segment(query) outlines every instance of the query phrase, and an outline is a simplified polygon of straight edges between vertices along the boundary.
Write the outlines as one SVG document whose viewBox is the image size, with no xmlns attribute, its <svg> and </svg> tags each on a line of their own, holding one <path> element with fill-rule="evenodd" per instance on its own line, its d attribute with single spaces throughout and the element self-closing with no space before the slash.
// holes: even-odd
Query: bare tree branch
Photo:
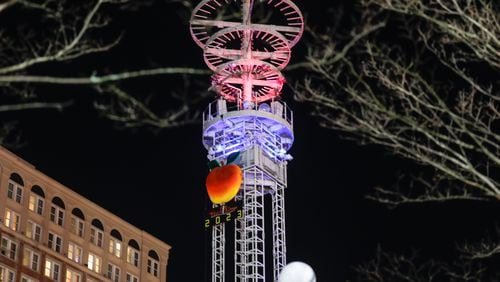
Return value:
<svg viewBox="0 0 500 282">
<path fill-rule="evenodd" d="M 111 46 L 101 47 L 94 47 L 92 52 L 87 48 L 80 49 L 78 44 L 81 44 L 84 37 L 89 30 L 93 28 L 95 17 L 98 11 L 104 3 L 111 3 L 111 0 L 97 0 L 94 5 L 87 14 L 80 28 L 77 29 L 72 39 L 65 39 L 64 42 L 55 42 L 57 43 L 61 43 L 61 48 L 47 54 L 30 58 L 18 63 L 8 66 L 0 67 L 0 74 L 6 74 L 26 69 L 34 65 L 54 61 L 59 61 L 73 59 L 84 55 L 90 53 L 109 50 L 117 42 L 113 42 Z M 52 49 L 50 45 L 48 49 Z"/>
<path fill-rule="evenodd" d="M 41 109 L 54 109 L 60 111 L 67 107 L 71 105 L 72 103 L 70 100 L 69 102 L 59 103 L 36 102 L 26 103 L 21 103 L 10 105 L 0 105 L 0 112 L 9 112 L 26 110 Z"/>
<path fill-rule="evenodd" d="M 393 208 L 406 204 L 418 204 L 432 202 L 461 201 L 490 201 L 492 200 L 470 190 L 467 185 L 458 185 L 454 182 L 444 178 L 439 180 L 435 178 L 430 180 L 425 179 L 424 176 L 413 176 L 415 175 L 406 176 L 402 175 L 397 183 L 392 187 L 387 189 L 382 187 L 375 187 L 373 192 L 366 196 L 367 199 L 379 202 Z"/>
<path fill-rule="evenodd" d="M 191 109 L 198 99 L 183 100 L 180 106 L 176 103 L 166 106 L 163 114 L 157 109 L 153 110 L 147 102 L 139 99 L 142 95 L 134 95 L 117 84 L 130 79 L 162 75 L 209 75 L 210 71 L 186 67 L 163 67 L 147 68 L 131 71 L 120 71 L 109 74 L 99 74 L 99 69 L 81 70 L 92 75 L 74 76 L 76 75 L 61 76 L 65 67 L 62 62 L 72 62 L 97 53 L 105 54 L 112 51 L 122 40 L 124 32 L 117 35 L 109 35 L 101 32 L 107 31 L 112 19 L 108 10 L 138 9 L 148 5 L 143 3 L 133 3 L 126 0 L 94 0 L 80 3 L 62 0 L 17 0 L 3 2 L 0 6 L 0 12 L 9 12 L 5 8 L 17 5 L 16 12 L 28 11 L 37 16 L 23 24 L 22 34 L 17 37 L 10 36 L 8 27 L 0 28 L 0 42 L 2 46 L 0 53 L 0 90 L 11 97 L 20 97 L 17 105 L 11 101 L 2 106 L 0 111 L 6 111 L 36 109 L 62 109 L 68 104 L 64 101 L 47 103 L 37 97 L 37 90 L 44 87 L 69 86 L 90 86 L 92 90 L 97 89 L 95 106 L 103 116 L 112 120 L 124 127 L 132 127 L 142 126 L 162 128 L 190 123 L 199 114 Z M 178 4 L 185 9 L 192 9 L 192 5 L 189 1 L 167 0 L 173 5 Z M 50 64 L 56 75 L 51 74 L 44 66 Z M 195 84 L 192 80 L 188 80 L 189 84 L 183 86 L 188 87 Z M 106 94 L 109 99 L 102 99 Z"/>
<path fill-rule="evenodd" d="M 26 144 L 22 141 L 21 134 L 19 131 L 19 127 L 16 122 L 4 122 L 0 123 L 0 143 L 3 146 L 13 149 L 22 147 L 22 146 Z"/>
<path fill-rule="evenodd" d="M 498 70 L 500 67 L 500 24 L 498 20 L 498 12 L 494 6 L 494 1 L 486 1 L 481 0 L 477 1 L 443 0 L 432 1 L 428 3 L 418 1 L 404 0 L 391 1 L 381 0 L 365 0 L 365 6 L 377 5 L 385 10 L 391 11 L 405 15 L 412 15 L 420 17 L 426 22 L 434 26 L 434 30 L 439 32 L 448 36 L 447 40 L 441 42 L 457 46 L 458 43 L 465 44 L 477 59 L 483 60 Z"/>
<path fill-rule="evenodd" d="M 8 0 L 10 1 L 6 1 L 2 3 L 0 3 L 0 13 L 16 3 L 16 0 Z"/>
<path fill-rule="evenodd" d="M 88 77 L 66 77 L 44 76 L 20 75 L 10 75 L 0 76 L 0 83 L 22 83 L 51 84 L 82 85 L 89 84 L 94 85 L 120 81 L 135 78 L 160 75 L 182 74 L 199 75 L 208 75 L 212 73 L 206 70 L 190 68 L 172 67 L 168 67 L 164 68 L 146 69 L 140 70 L 106 75 L 100 76 L 92 75 Z"/>
<path fill-rule="evenodd" d="M 331 28 L 324 28 L 322 33 L 310 29 L 312 41 L 307 43 L 308 54 L 305 60 L 296 64 L 297 68 L 307 70 L 307 76 L 293 86 L 296 100 L 308 103 L 322 126 L 342 133 L 345 137 L 363 144 L 377 144 L 398 156 L 409 160 L 410 170 L 396 173 L 400 178 L 392 187 L 375 187 L 367 198 L 394 208 L 403 204 L 442 203 L 449 201 L 474 201 L 496 203 L 500 200 L 500 98 L 498 75 L 500 64 L 500 28 L 497 2 L 484 0 L 443 0 L 429 1 L 407 0 L 363 0 L 361 10 L 347 30 L 333 32 Z M 356 268 L 359 281 L 499 281 L 500 273 L 494 259 L 500 253 L 499 230 L 493 239 L 486 238 L 478 243 L 461 244 L 458 249 L 460 253 L 455 259 L 424 259 L 414 252 L 409 255 L 392 254 L 379 248 L 374 259 Z"/>
<path fill-rule="evenodd" d="M 485 4 L 478 6 L 470 1 L 464 1 L 469 7 L 452 7 L 439 1 L 436 5 L 404 0 L 382 1 L 365 1 L 366 8 L 376 6 L 372 15 L 364 15 L 363 24 L 350 32 L 351 38 L 343 44 L 332 34 L 316 35 L 319 40 L 309 46 L 309 55 L 303 65 L 309 69 L 309 76 L 295 87 L 296 100 L 310 102 L 323 126 L 341 131 L 363 143 L 374 143 L 384 146 L 392 152 L 433 169 L 433 176 L 424 181 L 420 178 L 413 178 L 406 185 L 419 185 L 421 194 L 406 195 L 403 189 L 390 189 L 378 188 L 368 198 L 395 206 L 402 203 L 415 203 L 427 201 L 462 200 L 500 200 L 500 134 L 494 127 L 500 120 L 500 94 L 497 89 L 498 83 L 494 81 L 486 85 L 479 83 L 470 68 L 471 62 L 482 62 L 496 68 L 497 55 L 495 49 L 497 38 L 491 39 L 492 35 L 500 33 L 500 27 L 491 18 L 493 6 Z M 404 51 L 396 45 L 389 46 L 385 40 L 378 40 L 378 36 L 384 32 L 385 21 L 378 23 L 372 19 L 382 18 L 375 13 L 383 13 L 389 11 L 405 16 L 416 15 L 419 22 L 399 26 L 414 46 Z M 443 67 L 451 71 L 450 75 L 460 82 L 455 85 L 444 84 L 429 68 L 425 51 L 430 51 Z M 477 36 L 492 46 L 479 46 L 479 42 L 469 42 L 468 49 L 464 51 L 463 45 L 474 29 L 479 29 Z M 440 38 L 450 31 L 457 39 L 447 42 L 446 48 L 434 42 L 436 37 Z M 452 31 L 442 29 L 445 23 Z M 485 15 L 489 19 L 478 19 Z M 467 17 L 462 20 L 455 17 Z M 401 22 L 409 22 L 406 18 Z"/>
<path fill-rule="evenodd" d="M 368 262 L 359 266 L 355 269 L 358 274 L 358 281 L 372 281 L 376 282 L 399 281 L 430 281 L 428 282 L 437 281 L 496 281 L 498 274 L 494 271 L 490 271 L 478 261 L 458 259 L 452 263 L 447 263 L 436 260 L 428 260 L 419 256 L 418 252 L 414 251 L 408 255 L 403 255 L 386 252 L 379 246 L 377 250 L 375 258 Z"/>
<path fill-rule="evenodd" d="M 121 127 L 130 128 L 146 126 L 156 128 L 178 127 L 179 126 L 198 122 L 199 112 L 194 112 L 190 111 L 189 104 L 185 103 L 178 108 L 169 111 L 160 116 L 155 113 L 144 103 L 140 101 L 116 86 L 112 85 L 104 88 L 97 88 L 102 95 L 107 95 L 112 99 L 106 103 L 102 102 L 96 102 L 94 107 L 109 119 L 115 122 Z"/>
</svg>

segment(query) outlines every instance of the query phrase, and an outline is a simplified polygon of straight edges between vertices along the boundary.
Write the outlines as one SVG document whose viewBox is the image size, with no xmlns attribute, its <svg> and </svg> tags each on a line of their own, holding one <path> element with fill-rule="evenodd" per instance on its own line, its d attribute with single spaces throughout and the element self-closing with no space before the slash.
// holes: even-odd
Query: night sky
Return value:
<svg viewBox="0 0 500 282">
<path fill-rule="evenodd" d="M 157 132 L 144 128 L 134 130 L 117 128 L 113 123 L 99 116 L 91 106 L 95 93 L 91 88 L 63 87 L 52 88 L 45 86 L 38 89 L 43 98 L 58 95 L 77 98 L 75 104 L 62 112 L 40 110 L 14 114 L 23 133 L 24 146 L 13 151 L 35 166 L 39 170 L 132 224 L 154 235 L 172 246 L 168 270 L 169 281 L 208 281 L 210 265 L 208 260 L 209 246 L 205 244 L 208 235 L 203 226 L 207 201 L 204 184 L 207 173 L 206 152 L 201 142 L 201 123 Z M 482 203 L 429 204 L 391 209 L 364 199 L 365 194 L 375 186 L 388 186 L 396 182 L 398 173 L 418 168 L 412 163 L 393 156 L 378 146 L 361 146 L 352 141 L 342 139 L 338 132 L 319 127 L 308 106 L 294 102 L 290 88 L 285 86 L 283 97 L 294 111 L 295 141 L 291 151 L 294 158 L 288 165 L 288 187 L 286 191 L 288 261 L 300 260 L 312 265 L 320 282 L 356 280 L 353 267 L 372 258 L 379 244 L 388 250 L 407 253 L 413 248 L 420 250 L 422 255 L 445 257 L 451 253 L 457 241 L 475 240 L 491 226 L 491 219 L 476 216 L 477 214 L 498 213 L 498 208 Z M 127 11 L 117 16 L 115 29 L 124 29 L 126 33 L 122 43 L 112 52 L 60 66 L 48 66 L 35 71 L 86 75 L 97 69 L 102 73 L 124 69 L 135 69 L 152 66 L 191 66 L 204 68 L 201 51 L 191 39 L 187 25 L 176 13 L 172 5 L 161 2 L 134 12 Z M 125 86 L 142 95 L 168 96 L 170 91 L 178 88 L 178 77 L 162 77 L 131 80 Z M 295 1 L 310 18 L 323 9 L 316 1 Z M 304 43 L 295 46 L 294 61 L 300 60 L 304 50 Z M 208 82 L 209 77 L 197 77 L 202 82 Z M 317 1 L 323 5 L 329 1 Z"/>
</svg>

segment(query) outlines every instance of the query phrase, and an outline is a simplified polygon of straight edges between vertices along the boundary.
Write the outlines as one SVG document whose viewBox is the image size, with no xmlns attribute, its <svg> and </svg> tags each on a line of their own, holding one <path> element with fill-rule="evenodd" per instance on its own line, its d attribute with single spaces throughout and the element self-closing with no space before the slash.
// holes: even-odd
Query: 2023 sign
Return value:
<svg viewBox="0 0 500 282">
<path fill-rule="evenodd" d="M 205 227 L 206 228 L 223 223 L 233 221 L 237 219 L 243 218 L 243 209 L 239 209 L 232 212 L 228 213 L 221 214 L 213 217 L 206 218 L 204 223 Z"/>
</svg>

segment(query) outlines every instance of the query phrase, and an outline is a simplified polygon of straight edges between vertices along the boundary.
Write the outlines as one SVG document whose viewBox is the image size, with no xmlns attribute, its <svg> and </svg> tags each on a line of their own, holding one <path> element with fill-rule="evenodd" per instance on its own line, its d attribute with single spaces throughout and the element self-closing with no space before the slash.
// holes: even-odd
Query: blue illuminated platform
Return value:
<svg viewBox="0 0 500 282">
<path fill-rule="evenodd" d="M 257 106 L 251 106 L 241 109 L 234 105 L 234 107 L 227 107 L 226 101 L 219 99 L 209 105 L 203 116 L 203 142 L 205 147 L 215 159 L 224 158 L 230 154 L 237 151 L 243 151 L 256 144 L 261 145 L 264 151 L 273 159 L 284 161 L 290 160 L 291 156 L 287 154 L 292 145 L 294 140 L 293 129 L 293 113 L 284 102 L 276 101 L 268 103 L 262 103 Z"/>
</svg>

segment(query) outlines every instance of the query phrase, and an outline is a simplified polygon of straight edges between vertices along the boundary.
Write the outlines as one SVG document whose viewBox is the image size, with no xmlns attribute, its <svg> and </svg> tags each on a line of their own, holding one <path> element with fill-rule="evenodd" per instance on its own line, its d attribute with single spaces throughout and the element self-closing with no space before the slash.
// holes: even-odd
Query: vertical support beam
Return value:
<svg viewBox="0 0 500 282">
<path fill-rule="evenodd" d="M 225 266 L 224 256 L 225 250 L 225 223 L 217 225 L 212 226 L 212 282 L 225 282 L 225 270 L 224 272 Z"/>
<path fill-rule="evenodd" d="M 274 277 L 274 281 L 278 280 L 279 275 L 286 264 L 286 239 L 285 216 L 285 199 L 284 195 L 285 193 L 284 186 L 278 184 L 275 192 L 272 196 L 273 222 L 273 261 Z"/>
<path fill-rule="evenodd" d="M 245 266 L 246 261 L 245 257 L 246 251 L 246 234 L 245 229 L 246 231 L 245 217 L 235 220 L 235 230 L 234 234 L 235 240 L 235 249 L 234 253 L 235 269 L 235 277 L 234 281 L 236 282 L 241 281 L 245 282 L 246 272 L 246 264 Z M 238 195 L 238 200 L 241 200 L 245 198 L 245 189 L 241 189 L 240 195 Z M 243 211 L 244 217 L 246 212 L 245 207 L 243 207 Z"/>
<path fill-rule="evenodd" d="M 244 171 L 244 185 L 243 183 L 244 194 L 243 198 L 244 204 L 244 218 L 236 223 L 235 234 L 236 243 L 235 262 L 235 268 L 236 272 L 235 281 L 244 282 L 265 282 L 265 232 L 264 228 L 265 224 L 264 217 L 264 173 L 256 167 L 252 166 Z"/>
</svg>

